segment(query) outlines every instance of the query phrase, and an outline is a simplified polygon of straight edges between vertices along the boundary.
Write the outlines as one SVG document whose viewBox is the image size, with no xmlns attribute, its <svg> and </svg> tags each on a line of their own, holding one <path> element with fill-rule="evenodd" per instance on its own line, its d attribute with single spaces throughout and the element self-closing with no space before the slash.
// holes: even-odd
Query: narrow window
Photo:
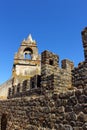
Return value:
<svg viewBox="0 0 87 130">
<path fill-rule="evenodd" d="M 41 76 L 38 75 L 37 78 L 37 86 L 38 88 L 42 86 L 40 86 L 41 82 Z"/>
<path fill-rule="evenodd" d="M 49 62 L 50 65 L 53 65 L 53 60 L 50 59 Z"/>
<path fill-rule="evenodd" d="M 22 92 L 26 91 L 27 87 L 27 80 L 23 81 L 22 91 L 24 91 Z"/>
<path fill-rule="evenodd" d="M 17 93 L 21 92 L 20 91 L 20 87 L 17 87 Z"/>
<path fill-rule="evenodd" d="M 35 88 L 35 84 L 33 80 L 32 83 L 32 88 Z"/>
<path fill-rule="evenodd" d="M 33 52 L 31 48 L 25 48 L 24 53 L 24 58 L 27 59 L 31 60 L 32 58 L 32 56 Z"/>
<path fill-rule="evenodd" d="M 13 86 L 12 89 L 12 95 L 14 95 L 15 91 L 15 86 Z"/>
<path fill-rule="evenodd" d="M 11 88 L 9 88 L 8 91 L 8 96 L 11 96 Z"/>
<path fill-rule="evenodd" d="M 20 91 L 20 82 L 17 86 L 17 93 L 21 92 Z"/>
</svg>

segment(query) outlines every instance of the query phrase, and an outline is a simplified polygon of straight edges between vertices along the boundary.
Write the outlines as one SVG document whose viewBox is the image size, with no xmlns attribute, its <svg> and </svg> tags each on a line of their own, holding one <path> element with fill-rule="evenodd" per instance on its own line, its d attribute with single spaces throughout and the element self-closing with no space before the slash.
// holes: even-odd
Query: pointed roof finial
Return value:
<svg viewBox="0 0 87 130">
<path fill-rule="evenodd" d="M 36 44 L 36 41 L 32 39 L 32 37 L 30 33 L 27 38 L 22 41 L 22 44 Z"/>
<path fill-rule="evenodd" d="M 33 42 L 31 34 L 29 34 L 28 38 L 27 36 L 27 41 L 32 42 Z"/>
</svg>

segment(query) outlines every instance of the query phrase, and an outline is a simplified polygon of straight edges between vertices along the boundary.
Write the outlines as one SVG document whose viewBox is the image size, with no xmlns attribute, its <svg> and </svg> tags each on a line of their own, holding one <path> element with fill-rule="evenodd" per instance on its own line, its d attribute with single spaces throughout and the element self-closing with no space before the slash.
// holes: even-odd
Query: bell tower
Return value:
<svg viewBox="0 0 87 130">
<path fill-rule="evenodd" d="M 38 55 L 38 50 L 37 46 L 36 41 L 32 39 L 31 35 L 29 35 L 28 38 L 23 40 L 20 46 L 20 48 L 19 48 L 17 53 L 15 54 L 14 59 L 13 69 L 12 73 L 13 81 L 13 85 L 16 85 L 23 82 L 23 81 L 28 79 L 34 76 L 35 75 L 40 75 L 40 72 L 41 68 L 40 70 L 41 59 L 39 53 Z"/>
</svg>

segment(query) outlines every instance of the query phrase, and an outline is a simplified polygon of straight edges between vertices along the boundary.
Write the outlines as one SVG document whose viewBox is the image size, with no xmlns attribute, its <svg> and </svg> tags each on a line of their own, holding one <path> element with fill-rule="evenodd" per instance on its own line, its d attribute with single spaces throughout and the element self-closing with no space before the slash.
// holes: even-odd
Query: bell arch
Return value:
<svg viewBox="0 0 87 130">
<path fill-rule="evenodd" d="M 31 48 L 25 48 L 24 51 L 24 59 L 30 59 L 31 61 L 32 57 L 33 52 Z"/>
</svg>

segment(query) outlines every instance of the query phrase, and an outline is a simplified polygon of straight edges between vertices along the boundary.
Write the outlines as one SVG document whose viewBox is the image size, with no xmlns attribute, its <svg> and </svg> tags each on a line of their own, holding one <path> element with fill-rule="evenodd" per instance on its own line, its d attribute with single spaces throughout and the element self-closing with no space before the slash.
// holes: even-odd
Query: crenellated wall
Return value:
<svg viewBox="0 0 87 130">
<path fill-rule="evenodd" d="M 55 92 L 67 91 L 65 90 L 72 88 L 72 70 L 74 66 L 73 62 L 70 61 L 66 59 L 62 60 L 62 68 L 59 67 L 59 56 L 54 54 L 54 53 L 48 51 L 44 51 L 43 53 L 42 51 L 41 60 L 41 87 L 45 88 L 43 87 L 46 87 L 49 91 L 51 86 L 52 87 L 55 89 Z"/>
<path fill-rule="evenodd" d="M 28 80 L 24 80 L 21 84 L 20 82 L 19 84 L 14 86 L 14 84 L 10 89 L 9 87 L 8 98 L 10 98 L 24 96 L 28 96 L 28 93 L 32 92 L 31 91 L 31 90 L 39 88 L 41 89 L 45 89 L 47 93 L 52 92 L 50 91 L 55 91 L 55 93 L 64 92 L 64 91 L 68 91 L 68 89 L 72 89 L 72 70 L 74 66 L 73 62 L 70 62 L 72 61 L 66 59 L 62 60 L 62 65 L 60 66 L 62 66 L 60 69 L 59 64 L 59 57 L 55 54 L 46 50 L 47 51 L 42 52 L 41 57 L 41 75 L 36 75 L 32 77 Z"/>
<path fill-rule="evenodd" d="M 73 86 L 76 86 L 78 88 L 83 88 L 87 86 L 87 62 L 82 62 L 81 64 L 80 62 L 77 68 L 74 68 L 74 70 L 72 70 L 73 80 L 72 78 L 73 84 Z"/>
<path fill-rule="evenodd" d="M 75 91 L 71 91 L 64 93 L 57 94 L 53 93 L 52 95 L 44 93 L 44 95 L 34 95 L 26 97 L 18 98 L 2 101 L 0 101 L 0 122 L 1 120 L 0 126 L 1 124 L 4 128 L 6 124 L 6 129 L 3 130 L 87 130 L 87 87 L 83 89 L 78 89 Z M 4 127 L 3 124 L 3 119 L 4 121 Z"/>
<path fill-rule="evenodd" d="M 75 67 L 72 71 L 72 82 L 73 86 L 77 87 L 78 88 L 85 88 L 87 85 L 87 27 L 80 33 L 82 34 L 82 38 L 84 51 L 84 61 L 78 64 L 78 67 Z"/>
</svg>

